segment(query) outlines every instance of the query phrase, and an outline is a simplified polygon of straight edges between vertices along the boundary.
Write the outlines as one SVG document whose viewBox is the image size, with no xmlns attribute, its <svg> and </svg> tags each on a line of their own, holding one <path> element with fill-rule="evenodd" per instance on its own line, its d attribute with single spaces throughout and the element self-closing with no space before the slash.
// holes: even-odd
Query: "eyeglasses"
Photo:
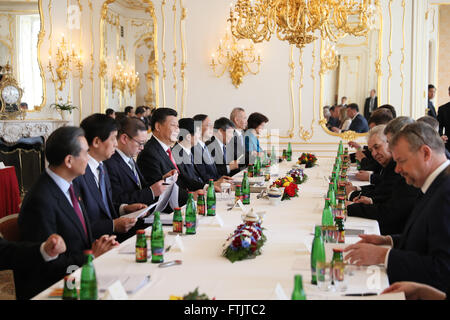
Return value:
<svg viewBox="0 0 450 320">
<path fill-rule="evenodd" d="M 145 145 L 145 141 L 144 143 L 140 142 L 135 139 L 130 135 L 127 133 L 125 133 L 130 139 L 136 142 L 139 146 L 140 147 L 144 147 Z"/>
</svg>

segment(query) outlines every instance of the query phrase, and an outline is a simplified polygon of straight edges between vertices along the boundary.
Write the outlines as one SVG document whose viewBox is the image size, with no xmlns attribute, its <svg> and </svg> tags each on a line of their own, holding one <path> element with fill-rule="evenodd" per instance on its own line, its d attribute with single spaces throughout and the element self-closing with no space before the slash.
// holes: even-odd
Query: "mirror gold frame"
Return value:
<svg viewBox="0 0 450 320">
<path fill-rule="evenodd" d="M 101 89 L 100 93 L 101 99 L 101 112 L 104 113 L 106 109 L 106 104 L 105 81 L 110 81 L 110 79 L 106 79 L 106 71 L 108 67 L 106 61 L 105 51 L 104 42 L 106 37 L 105 32 L 105 22 L 108 11 L 108 6 L 118 0 L 107 0 L 103 3 L 102 7 L 100 23 L 100 70 L 99 72 Z M 146 5 L 145 12 L 148 13 L 153 21 L 153 38 L 155 55 L 154 62 L 156 66 L 159 60 L 158 53 L 157 23 L 157 19 L 153 2 L 149 0 L 140 0 L 142 4 Z M 158 72 L 155 72 L 155 76 L 154 80 L 155 86 L 155 100 L 157 107 L 159 104 L 159 77 Z M 130 9 L 140 9 L 136 7 Z"/>
<path fill-rule="evenodd" d="M 47 96 L 46 91 L 47 93 L 45 74 L 44 70 L 42 66 L 41 53 L 41 46 L 43 42 L 45 35 L 44 16 L 42 4 L 42 0 L 38 0 L 38 10 L 32 10 L 32 12 L 39 14 L 40 20 L 40 30 L 38 35 L 37 50 L 37 57 L 41 80 L 42 80 L 42 101 L 40 105 L 35 105 L 33 110 L 27 110 L 23 112 L 25 113 L 41 112 L 46 104 L 47 100 Z M 17 57 L 13 57 L 14 60 Z M 12 117 L 16 117 L 13 114 Z M 10 47 L 10 51 L 12 51 Z"/>
<path fill-rule="evenodd" d="M 325 75 L 328 70 L 325 65 L 324 58 L 325 54 L 324 50 L 325 46 L 325 42 L 324 39 L 321 39 L 321 54 L 320 52 L 321 59 L 320 82 L 320 119 L 319 123 L 327 134 L 338 137 L 344 140 L 349 141 L 354 140 L 358 138 L 363 137 L 368 135 L 368 133 L 359 133 L 352 131 L 348 131 L 341 133 L 336 133 L 329 130 L 326 126 L 327 121 L 324 117 L 323 113 L 324 101 L 324 81 Z M 378 100 L 380 106 L 382 99 L 381 97 L 382 79 L 381 63 L 382 59 L 383 29 L 383 24 L 381 10 L 381 6 L 379 2 L 380 1 L 376 1 L 376 13 L 378 17 L 379 30 L 378 39 L 378 58 L 375 64 L 375 68 L 377 75 L 377 86 Z M 360 111 L 361 114 L 361 108 Z"/>
</svg>

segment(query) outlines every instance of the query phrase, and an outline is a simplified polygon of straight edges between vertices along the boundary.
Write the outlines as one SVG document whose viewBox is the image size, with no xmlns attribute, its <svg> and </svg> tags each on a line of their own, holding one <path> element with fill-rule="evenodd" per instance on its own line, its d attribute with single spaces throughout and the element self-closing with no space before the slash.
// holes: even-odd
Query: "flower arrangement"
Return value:
<svg viewBox="0 0 450 320">
<path fill-rule="evenodd" d="M 253 222 L 247 221 L 243 224 L 239 225 L 232 235 L 228 238 L 222 255 L 226 258 L 233 263 L 241 260 L 254 258 L 261 254 L 261 249 L 266 240 L 266 238 L 263 233 L 263 229 L 259 222 Z"/>
<path fill-rule="evenodd" d="M 170 300 L 211 300 L 206 294 L 200 294 L 198 291 L 198 287 L 192 292 L 190 292 L 182 297 L 173 295 L 170 296 Z M 216 299 L 214 298 L 211 299 L 214 300 Z"/>
<path fill-rule="evenodd" d="M 307 181 L 308 177 L 304 172 L 302 169 L 293 169 L 288 172 L 288 175 L 292 177 L 294 181 L 297 185 L 302 184 Z"/>
<path fill-rule="evenodd" d="M 275 187 L 280 188 L 284 187 L 284 192 L 281 200 L 283 201 L 285 200 L 289 200 L 293 197 L 298 197 L 298 186 L 294 180 L 295 179 L 291 176 L 285 176 L 287 177 L 280 178 L 275 181 L 272 185 L 271 187 Z"/>
<path fill-rule="evenodd" d="M 301 157 L 298 159 L 298 163 L 301 164 L 305 164 L 307 169 L 308 168 L 314 167 L 317 161 L 317 157 L 313 154 L 309 153 L 302 153 Z"/>
</svg>

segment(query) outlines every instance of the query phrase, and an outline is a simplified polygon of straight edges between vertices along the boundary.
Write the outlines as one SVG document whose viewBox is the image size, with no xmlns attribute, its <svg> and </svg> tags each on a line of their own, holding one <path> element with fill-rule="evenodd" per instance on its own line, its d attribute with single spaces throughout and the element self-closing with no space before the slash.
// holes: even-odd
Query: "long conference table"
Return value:
<svg viewBox="0 0 450 320">
<path fill-rule="evenodd" d="M 198 216 L 197 235 L 181 235 L 183 247 L 182 251 L 174 246 L 175 235 L 171 234 L 172 226 L 164 226 L 166 248 L 171 245 L 171 249 L 164 254 L 164 261 L 182 260 L 182 264 L 165 268 L 161 268 L 149 261 L 145 263 L 136 263 L 134 251 L 136 236 L 125 241 L 117 247 L 94 260 L 97 278 L 114 279 L 122 279 L 126 276 L 137 276 L 150 275 L 150 281 L 136 292 L 127 297 L 133 300 L 168 300 L 172 295 L 182 296 L 198 287 L 200 293 L 204 293 L 219 300 L 266 300 L 290 298 L 294 284 L 294 275 L 301 274 L 303 278 L 303 284 L 308 300 L 351 299 L 405 299 L 403 294 L 386 295 L 367 297 L 344 297 L 343 294 L 360 293 L 381 293 L 389 284 L 385 268 L 381 265 L 364 267 L 351 266 L 347 267 L 345 276 L 347 288 L 344 292 L 338 291 L 322 291 L 315 285 L 311 285 L 310 251 L 313 238 L 314 226 L 320 224 L 328 184 L 325 177 L 329 176 L 334 160 L 321 158 L 316 167 L 304 170 L 309 178 L 305 183 L 299 186 L 299 197 L 284 201 L 279 206 L 272 206 L 267 199 L 257 199 L 257 194 L 251 194 L 251 207 L 256 212 L 266 211 L 262 224 L 267 240 L 262 249 L 262 254 L 256 258 L 232 263 L 222 256 L 226 240 L 242 222 L 242 210 L 238 208 L 228 211 L 225 201 L 217 200 L 217 215 L 221 218 Z M 379 234 L 378 221 L 349 217 L 345 224 L 345 229 L 363 229 L 365 234 Z M 326 244 L 327 263 L 332 260 L 332 247 L 342 247 L 360 240 L 355 236 L 346 236 L 345 245 Z M 56 289 L 63 287 L 63 279 L 35 297 L 36 301 L 50 299 L 49 294 Z M 296 162 L 283 162 L 279 164 L 279 173 L 282 177 Z M 73 273 L 79 287 L 81 267 Z M 350 170 L 349 178 L 353 176 Z M 151 227 L 146 232 L 150 233 Z M 101 291 L 98 298 L 102 297 Z"/>
</svg>

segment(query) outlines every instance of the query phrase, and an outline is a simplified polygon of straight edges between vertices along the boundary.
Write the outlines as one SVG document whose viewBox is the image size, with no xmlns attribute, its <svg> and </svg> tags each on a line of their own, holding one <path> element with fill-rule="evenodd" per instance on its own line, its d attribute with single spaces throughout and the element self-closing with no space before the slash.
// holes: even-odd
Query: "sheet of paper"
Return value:
<svg viewBox="0 0 450 320">
<path fill-rule="evenodd" d="M 156 203 L 153 204 L 145 208 L 129 214 L 124 215 L 121 217 L 131 218 L 135 218 L 137 219 L 145 215 L 150 210 L 156 206 L 158 204 Z"/>
<path fill-rule="evenodd" d="M 155 211 L 159 211 L 160 212 L 165 209 L 170 200 L 171 194 L 175 184 L 174 183 L 170 183 L 170 184 L 168 187 L 159 197 Z"/>
<path fill-rule="evenodd" d="M 105 275 L 101 275 L 97 277 L 99 291 L 105 291 L 114 283 L 119 280 L 122 284 L 125 289 L 126 293 L 131 294 L 136 292 L 150 281 L 150 275 L 141 275 L 137 274 L 133 275 L 128 274 L 124 274 L 119 276 Z"/>
</svg>

